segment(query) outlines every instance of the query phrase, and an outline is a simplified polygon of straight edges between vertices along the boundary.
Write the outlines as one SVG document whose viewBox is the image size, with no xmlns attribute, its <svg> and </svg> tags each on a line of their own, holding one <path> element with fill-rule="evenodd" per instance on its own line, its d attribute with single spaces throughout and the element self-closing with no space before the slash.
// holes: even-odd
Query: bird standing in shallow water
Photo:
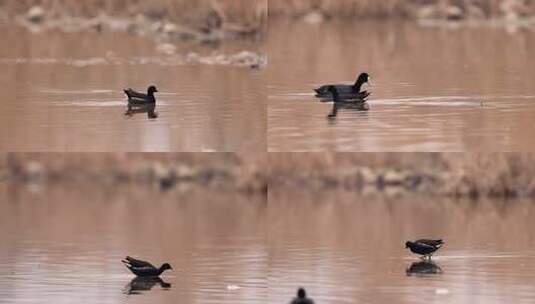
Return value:
<svg viewBox="0 0 535 304">
<path fill-rule="evenodd" d="M 432 254 L 443 246 L 444 242 L 442 239 L 435 240 L 429 239 L 422 239 L 414 241 L 408 241 L 405 243 L 406 247 L 410 249 L 411 252 L 422 255 L 422 258 L 426 258 L 431 259 Z"/>
<path fill-rule="evenodd" d="M 165 270 L 172 269 L 172 267 L 167 263 L 162 264 L 160 268 L 157 268 L 150 263 L 146 261 L 140 260 L 128 256 L 123 260 L 120 261 L 133 273 L 137 276 L 142 277 L 157 277 L 161 275 Z"/>
<path fill-rule="evenodd" d="M 304 289 L 305 288 L 299 288 L 297 293 L 297 297 L 292 300 L 291 304 L 314 304 L 314 301 L 311 299 L 306 297 L 306 293 Z"/>
</svg>

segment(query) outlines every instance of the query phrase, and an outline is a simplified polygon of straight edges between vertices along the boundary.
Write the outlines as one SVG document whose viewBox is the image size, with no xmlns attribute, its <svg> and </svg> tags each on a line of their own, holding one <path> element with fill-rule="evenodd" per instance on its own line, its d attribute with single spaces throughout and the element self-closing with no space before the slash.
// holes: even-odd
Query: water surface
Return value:
<svg viewBox="0 0 535 304">
<path fill-rule="evenodd" d="M 531 51 L 535 46 L 535 33 L 531 31 L 509 31 L 505 28 L 487 27 L 427 27 L 409 23 L 351 22 L 335 21 L 314 26 L 298 22 L 272 21 L 269 28 L 268 107 L 268 150 L 274 151 L 531 151 L 535 149 L 534 125 L 535 109 L 535 62 Z M 336 119 L 326 119 L 332 108 L 331 104 L 318 102 L 313 96 L 313 88 L 325 83 L 353 83 L 359 73 L 365 71 L 372 75 L 372 85 L 364 88 L 372 92 L 369 102 L 370 111 L 339 110 Z"/>
<path fill-rule="evenodd" d="M 246 50 L 262 52 L 258 42 L 231 42 L 220 45 L 204 46 L 178 45 L 177 54 L 169 56 L 158 52 L 156 41 L 147 37 L 137 37 L 122 33 L 65 33 L 55 32 L 31 33 L 13 26 L 2 26 L 0 30 L 5 33 L 4 42 L 0 47 L 0 90 L 4 92 L 0 110 L 0 149 L 13 151 L 265 151 L 266 133 L 266 97 L 262 71 L 238 67 L 214 65 L 193 65 L 184 63 L 184 55 L 193 52 L 203 55 L 215 53 L 233 54 Z M 125 116 L 126 102 L 122 89 L 130 87 L 143 92 L 152 83 L 158 87 L 156 111 L 160 117 L 150 120 L 145 113 L 129 117 Z"/>
</svg>

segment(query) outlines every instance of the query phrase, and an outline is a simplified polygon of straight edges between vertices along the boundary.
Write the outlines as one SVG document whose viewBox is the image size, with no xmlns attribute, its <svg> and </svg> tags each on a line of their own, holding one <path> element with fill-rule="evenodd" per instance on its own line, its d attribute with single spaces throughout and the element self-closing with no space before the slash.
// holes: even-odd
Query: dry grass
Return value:
<svg viewBox="0 0 535 304">
<path fill-rule="evenodd" d="M 393 172 L 404 172 L 402 176 L 410 176 L 411 180 L 420 179 L 431 184 L 424 185 L 424 191 L 448 195 L 477 197 L 482 196 L 510 197 L 521 196 L 535 196 L 535 154 L 509 153 L 310 153 L 306 154 L 278 153 L 269 154 L 269 176 L 268 181 L 269 187 L 305 185 L 313 187 L 326 185 L 348 187 L 347 180 L 362 172 L 359 168 L 374 172 L 372 177 L 378 181 Z M 358 181 L 348 184 L 353 185 L 357 188 L 363 183 Z"/>
<path fill-rule="evenodd" d="M 266 181 L 264 171 L 266 164 L 266 156 L 262 154 L 212 153 L 7 153 L 0 156 L 0 179 L 6 181 L 39 182 L 73 182 L 113 184 L 127 182 L 155 184 L 168 181 L 175 183 L 183 182 L 203 186 L 214 185 L 235 188 L 249 192 L 262 192 L 266 190 Z"/>
<path fill-rule="evenodd" d="M 148 1 L 144 0 L 2 0 L 0 4 L 0 9 L 13 16 L 26 13 L 32 6 L 39 5 L 52 17 L 61 17 L 70 16 L 91 18 L 103 14 L 124 17 L 133 17 L 139 14 L 158 19 L 162 19 L 199 28 L 210 26 L 215 14 L 223 23 L 246 27 L 262 26 L 266 23 L 267 7 L 267 0 L 152 0 Z"/>
<path fill-rule="evenodd" d="M 403 15 L 409 1 L 403 0 L 384 0 L 380 1 L 374 0 L 270 0 L 269 5 L 269 16 L 300 16 L 311 11 L 320 11 L 329 16 L 344 17 L 355 17 L 362 16 L 377 17 L 396 16 Z"/>
<path fill-rule="evenodd" d="M 490 17 L 502 16 L 512 11 L 520 15 L 534 16 L 535 12 L 535 1 L 513 0 L 379 0 L 270 0 L 269 5 L 269 16 L 301 16 L 311 11 L 318 11 L 328 16 L 335 17 L 381 18 L 388 17 L 416 17 L 419 9 L 425 6 L 433 5 L 440 8 L 444 8 L 450 6 L 455 6 L 460 8 L 465 12 L 475 8 L 485 16 Z"/>
<path fill-rule="evenodd" d="M 112 184 L 126 182 L 157 184 L 170 179 L 178 184 L 182 182 L 204 186 L 223 186 L 255 193 L 265 193 L 268 188 L 296 187 L 311 190 L 327 187 L 341 187 L 351 190 L 362 190 L 362 186 L 394 187 L 431 194 L 449 195 L 463 197 L 535 197 L 535 154 L 509 153 L 283 153 L 257 154 L 216 153 L 158 153 L 154 154 L 138 153 L 7 153 L 0 157 L 0 179 L 28 182 L 67 182 L 76 181 Z"/>
</svg>

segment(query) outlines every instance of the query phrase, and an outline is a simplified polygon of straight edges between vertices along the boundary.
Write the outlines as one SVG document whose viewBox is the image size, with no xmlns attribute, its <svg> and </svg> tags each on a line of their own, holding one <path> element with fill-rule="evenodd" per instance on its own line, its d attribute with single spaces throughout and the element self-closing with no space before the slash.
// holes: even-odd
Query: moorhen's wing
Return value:
<svg viewBox="0 0 535 304">
<path fill-rule="evenodd" d="M 340 84 L 336 85 L 324 85 L 320 87 L 315 89 L 316 95 L 316 97 L 325 97 L 330 96 L 332 95 L 330 91 L 329 92 L 329 87 L 334 86 L 340 95 L 353 93 L 354 94 L 353 90 L 354 86 L 352 85 L 343 85 Z"/>
<path fill-rule="evenodd" d="M 146 99 L 147 98 L 147 94 L 143 93 L 137 92 L 130 88 L 124 90 L 125 94 L 130 98 Z"/>
<path fill-rule="evenodd" d="M 126 262 L 133 267 L 147 267 L 156 268 L 155 266 L 150 263 L 149 262 L 133 258 L 134 257 L 127 256 L 125 259 Z"/>
<path fill-rule="evenodd" d="M 430 246 L 437 248 L 438 248 L 443 245 L 443 240 L 439 239 L 440 240 L 422 239 L 418 240 L 417 239 L 416 243 L 422 244 Z"/>
</svg>

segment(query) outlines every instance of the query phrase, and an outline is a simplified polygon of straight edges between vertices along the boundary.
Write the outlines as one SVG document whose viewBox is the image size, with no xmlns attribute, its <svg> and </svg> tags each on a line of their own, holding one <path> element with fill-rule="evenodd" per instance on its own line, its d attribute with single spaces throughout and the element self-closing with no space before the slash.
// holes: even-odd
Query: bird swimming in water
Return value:
<svg viewBox="0 0 535 304">
<path fill-rule="evenodd" d="M 343 84 L 339 84 L 331 85 L 333 84 L 324 85 L 318 88 L 314 89 L 316 93 L 315 97 L 319 98 L 323 101 L 329 101 L 333 100 L 332 92 L 330 88 L 333 87 L 335 88 L 339 95 L 340 100 L 349 101 L 363 101 L 371 94 L 366 91 L 361 91 L 362 84 L 369 83 L 371 77 L 366 73 L 361 73 L 358 77 L 355 83 L 351 85 Z"/>
<path fill-rule="evenodd" d="M 123 90 L 124 92 L 127 96 L 129 105 L 144 105 L 157 102 L 155 98 L 154 93 L 158 92 L 157 88 L 153 85 L 152 85 L 148 87 L 146 95 L 145 93 L 143 93 L 137 92 L 130 88 Z"/>
<path fill-rule="evenodd" d="M 299 288 L 297 292 L 297 297 L 292 300 L 291 304 L 314 304 L 314 301 L 306 296 L 306 291 L 303 289 L 305 288 Z"/>
<path fill-rule="evenodd" d="M 172 269 L 171 265 L 167 263 L 162 264 L 159 268 L 156 267 L 149 262 L 137 259 L 127 256 L 126 258 L 120 261 L 133 273 L 139 277 L 157 277 L 161 275 L 165 270 Z"/>
</svg>

